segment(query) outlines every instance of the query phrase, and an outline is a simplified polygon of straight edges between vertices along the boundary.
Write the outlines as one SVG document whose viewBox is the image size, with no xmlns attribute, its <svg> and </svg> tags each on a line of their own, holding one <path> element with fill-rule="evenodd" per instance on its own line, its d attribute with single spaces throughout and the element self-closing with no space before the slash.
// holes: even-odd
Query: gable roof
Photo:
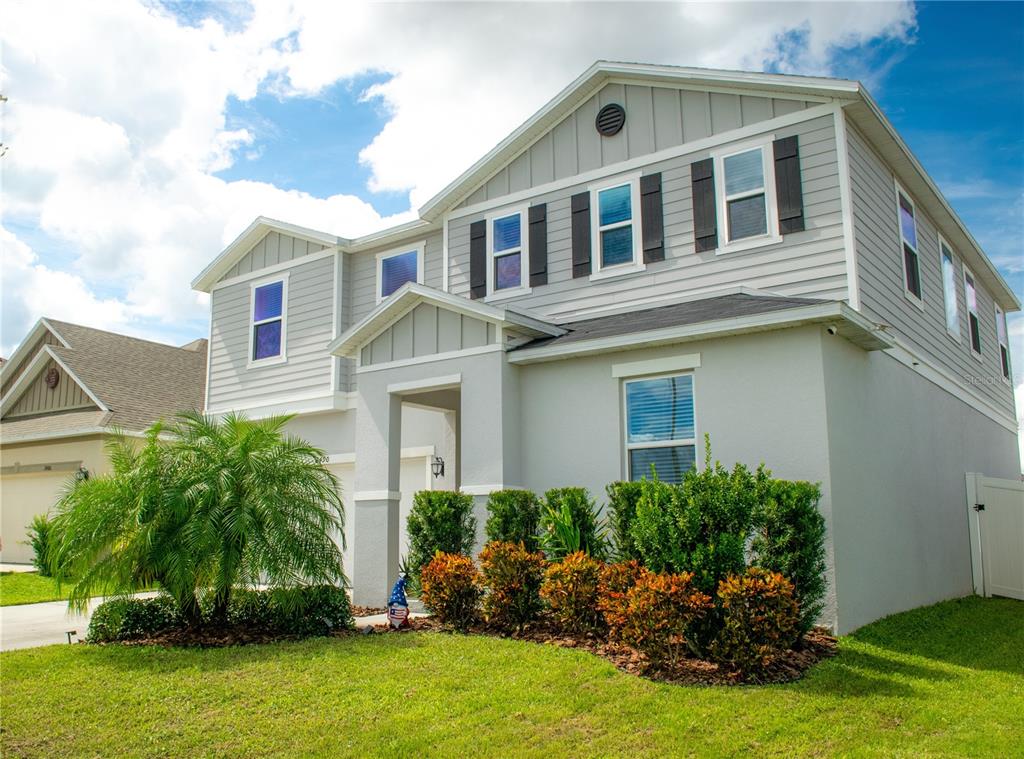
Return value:
<svg viewBox="0 0 1024 759">
<path fill-rule="evenodd" d="M 507 326 L 512 326 L 532 336 L 555 336 L 563 334 L 565 330 L 538 317 L 505 307 L 498 307 L 454 295 L 417 283 L 406 283 L 382 302 L 365 317 L 328 345 L 328 351 L 334 355 L 345 357 L 354 357 L 361 346 L 403 315 L 421 303 L 427 303 L 452 311 Z"/>
<path fill-rule="evenodd" d="M 160 418 L 167 418 L 180 411 L 203 408 L 208 341 L 204 339 L 181 348 L 51 319 L 42 319 L 39 324 L 61 336 L 61 345 L 47 344 L 40 349 L 0 402 L 0 408 L 5 414 L 51 357 L 77 383 L 96 405 L 96 409 L 71 413 L 56 413 L 0 422 L 4 443 L 42 434 L 51 436 L 81 434 L 117 427 L 130 431 L 141 431 Z M 12 360 L 2 368 L 5 374 L 13 364 Z M 29 336 L 38 333 L 35 327 Z"/>
</svg>

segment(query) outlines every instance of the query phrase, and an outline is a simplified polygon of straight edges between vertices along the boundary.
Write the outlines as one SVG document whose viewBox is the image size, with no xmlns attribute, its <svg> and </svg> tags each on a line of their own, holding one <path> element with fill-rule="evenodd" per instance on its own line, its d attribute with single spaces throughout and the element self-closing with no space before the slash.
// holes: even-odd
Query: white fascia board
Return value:
<svg viewBox="0 0 1024 759">
<path fill-rule="evenodd" d="M 841 302 L 831 302 L 792 308 L 740 317 L 733 317 L 687 325 L 661 328 L 648 331 L 580 341 L 563 345 L 542 346 L 534 349 L 526 348 L 508 352 L 508 362 L 514 364 L 527 364 L 566 359 L 611 352 L 617 352 L 663 345 L 780 329 L 835 320 L 839 324 L 846 323 L 873 345 L 872 349 L 891 348 L 891 342 L 880 334 L 876 325 Z M 848 337 L 840 325 L 838 334 Z"/>
<path fill-rule="evenodd" d="M 564 334 L 565 330 L 529 314 L 468 299 L 416 283 L 406 283 L 394 293 L 380 303 L 377 307 L 328 346 L 329 352 L 336 356 L 351 357 L 355 356 L 360 346 L 386 328 L 389 324 L 421 303 L 428 303 L 472 317 L 502 325 L 511 324 L 538 334 L 554 336 Z"/>
<path fill-rule="evenodd" d="M 257 419 L 286 414 L 315 414 L 349 410 L 355 406 L 355 394 L 341 391 L 326 394 L 322 393 L 311 395 L 277 399 L 272 402 L 249 405 L 241 405 L 208 407 L 204 413 L 212 416 L 221 417 L 232 412 L 243 414 L 249 419 Z"/>
<path fill-rule="evenodd" d="M 440 224 L 419 219 L 401 224 L 347 241 L 341 245 L 341 251 L 348 253 L 354 253 L 400 243 L 407 239 L 412 239 L 442 229 Z"/>
<path fill-rule="evenodd" d="M 61 431 L 46 432 L 14 437 L 4 435 L 3 446 L 8 446 L 18 444 L 60 440 L 99 435 L 115 435 L 133 438 L 144 438 L 147 434 L 143 431 L 126 430 L 112 427 L 100 427 L 99 426 Z M 161 435 L 160 438 L 166 438 L 166 435 Z"/>
<path fill-rule="evenodd" d="M 110 411 L 106 405 L 60 358 L 49 345 L 44 345 L 32 360 L 26 369 L 18 378 L 0 402 L 0 414 L 5 414 L 18 399 L 24 387 L 28 385 L 39 375 L 46 363 L 46 360 L 52 358 L 64 371 L 102 411 Z"/>
<path fill-rule="evenodd" d="M 206 267 L 190 284 L 193 289 L 209 293 L 215 283 L 268 232 L 274 231 L 308 241 L 329 246 L 338 246 L 348 242 L 338 236 L 262 216 L 259 216 Z"/>
<path fill-rule="evenodd" d="M 38 319 L 0 370 L 0 382 L 27 359 L 30 350 L 46 331 L 52 332 L 65 347 L 70 347 L 67 342 L 47 320 L 44 316 L 43 318 Z"/>
</svg>

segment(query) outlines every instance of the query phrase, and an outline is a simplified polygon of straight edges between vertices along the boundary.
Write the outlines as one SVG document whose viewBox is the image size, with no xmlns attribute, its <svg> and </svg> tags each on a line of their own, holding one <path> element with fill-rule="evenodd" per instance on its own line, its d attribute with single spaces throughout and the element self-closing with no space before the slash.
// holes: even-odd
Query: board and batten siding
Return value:
<svg viewBox="0 0 1024 759">
<path fill-rule="evenodd" d="M 393 361 L 410 359 L 480 347 L 497 342 L 497 330 L 494 324 L 430 304 L 420 303 L 361 349 L 361 365 L 366 366 Z"/>
<path fill-rule="evenodd" d="M 945 308 L 937 227 L 918 205 L 914 195 L 908 195 L 915 204 L 923 310 L 905 295 L 902 248 L 898 223 L 895 177 L 851 123 L 847 127 L 860 310 L 871 318 L 890 326 L 914 350 L 956 378 L 965 392 L 984 399 L 1013 418 L 1014 402 L 1012 388 L 1002 379 L 992 296 L 976 278 L 979 326 L 982 345 L 982 361 L 978 361 L 971 353 L 963 274 L 963 263 L 955 249 L 956 291 L 961 336 L 953 337 L 946 329 Z"/>
<path fill-rule="evenodd" d="M 328 246 L 288 235 L 270 231 L 228 271 L 222 279 L 248 274 L 264 268 L 284 263 L 324 250 Z"/>
<path fill-rule="evenodd" d="M 799 100 L 730 94 L 633 84 L 611 83 L 606 85 L 541 137 L 535 143 L 470 194 L 458 207 L 465 207 L 589 171 L 801 110 L 813 105 Z M 625 108 L 626 120 L 621 132 L 613 136 L 603 138 L 595 129 L 595 120 L 600 108 L 615 102 Z"/>
<path fill-rule="evenodd" d="M 695 253 L 690 163 L 710 156 L 708 149 L 644 166 L 643 174 L 661 172 L 666 256 L 664 261 L 648 264 L 643 272 L 597 281 L 572 277 L 570 219 L 570 197 L 587 188 L 584 184 L 535 197 L 531 203 L 547 203 L 548 285 L 535 286 L 529 294 L 503 301 L 563 321 L 606 307 L 638 305 L 669 297 L 703 293 L 734 286 L 758 288 L 783 295 L 846 299 L 847 285 L 834 118 L 830 114 L 773 131 L 775 138 L 798 135 L 806 231 L 788 234 L 781 242 L 750 250 L 718 255 L 713 251 Z M 450 291 L 455 295 L 469 296 L 469 226 L 486 213 L 482 212 L 449 221 Z"/>
<path fill-rule="evenodd" d="M 53 359 L 49 359 L 43 369 L 20 396 L 4 418 L 10 418 L 76 409 L 93 408 L 97 406 L 86 393 Z M 46 375 L 52 368 L 58 371 L 58 384 L 53 389 L 46 384 Z"/>
<path fill-rule="evenodd" d="M 289 269 L 286 308 L 286 362 L 278 364 L 248 367 L 250 350 L 251 281 L 244 281 L 216 289 L 211 294 L 212 327 L 211 331 L 208 408 L 215 409 L 255 406 L 289 397 L 327 395 L 331 392 L 331 357 L 326 348 L 334 335 L 333 315 L 334 287 L 334 257 L 326 256 L 307 263 L 299 263 Z"/>
</svg>

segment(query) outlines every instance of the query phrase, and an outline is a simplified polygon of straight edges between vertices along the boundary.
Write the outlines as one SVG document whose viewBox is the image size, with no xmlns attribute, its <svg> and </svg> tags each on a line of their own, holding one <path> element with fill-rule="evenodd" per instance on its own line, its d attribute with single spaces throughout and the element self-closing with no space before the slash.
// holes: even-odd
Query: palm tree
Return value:
<svg viewBox="0 0 1024 759">
<path fill-rule="evenodd" d="M 55 525 L 58 546 L 55 561 L 67 561 L 70 575 L 79 578 L 71 593 L 71 604 L 82 607 L 93 594 L 120 595 L 159 585 L 173 597 L 184 619 L 191 624 L 200 621 L 199 597 L 210 594 L 215 619 L 224 622 L 233 589 L 263 582 L 277 589 L 309 583 L 345 584 L 341 551 L 332 536 L 344 536 L 343 510 L 336 478 L 324 466 L 324 452 L 282 431 L 291 416 L 253 421 L 232 413 L 220 421 L 191 412 L 178 417 L 178 423 L 167 429 L 158 424 L 149 430 L 140 449 L 118 436 L 109 446 L 113 472 L 70 486 L 59 504 Z"/>
</svg>

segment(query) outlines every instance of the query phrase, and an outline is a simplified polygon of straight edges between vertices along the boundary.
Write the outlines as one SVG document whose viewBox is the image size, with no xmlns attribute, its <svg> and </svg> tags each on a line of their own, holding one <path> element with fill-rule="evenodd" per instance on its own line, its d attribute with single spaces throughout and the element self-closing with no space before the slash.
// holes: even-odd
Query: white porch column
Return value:
<svg viewBox="0 0 1024 759">
<path fill-rule="evenodd" d="M 390 588 L 399 575 L 399 519 L 401 440 L 401 397 L 387 392 L 385 387 L 367 381 L 359 389 L 356 413 L 356 453 L 353 519 L 352 571 L 353 601 L 355 605 L 382 606 L 386 603 Z"/>
</svg>

